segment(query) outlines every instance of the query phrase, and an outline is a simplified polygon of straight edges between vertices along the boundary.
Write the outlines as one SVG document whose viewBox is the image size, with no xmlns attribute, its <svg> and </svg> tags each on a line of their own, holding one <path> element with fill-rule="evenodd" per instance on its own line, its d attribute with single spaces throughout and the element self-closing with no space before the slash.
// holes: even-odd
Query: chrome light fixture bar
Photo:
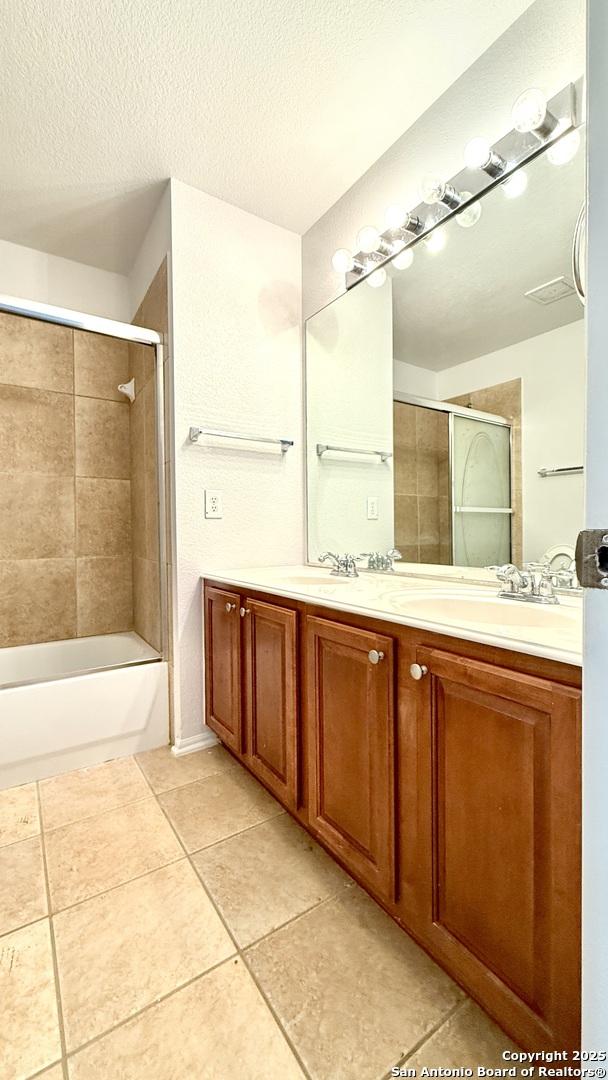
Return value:
<svg viewBox="0 0 608 1080">
<path fill-rule="evenodd" d="M 333 257 L 334 269 L 345 274 L 346 289 L 350 288 L 388 264 L 395 256 L 423 240 L 448 220 L 471 206 L 496 185 L 508 181 L 526 164 L 582 123 L 583 77 L 573 83 L 569 83 L 543 105 L 544 100 L 538 91 L 526 91 L 517 99 L 512 112 L 514 127 L 502 138 L 492 145 L 481 139 L 470 140 L 465 151 L 466 167 L 450 179 L 439 179 L 432 191 L 428 184 L 427 198 L 410 211 L 390 206 L 387 216 L 388 229 L 377 235 L 376 247 L 370 250 L 375 230 L 368 226 L 358 234 L 366 240 L 365 247 L 353 255 L 344 248 Z"/>
</svg>

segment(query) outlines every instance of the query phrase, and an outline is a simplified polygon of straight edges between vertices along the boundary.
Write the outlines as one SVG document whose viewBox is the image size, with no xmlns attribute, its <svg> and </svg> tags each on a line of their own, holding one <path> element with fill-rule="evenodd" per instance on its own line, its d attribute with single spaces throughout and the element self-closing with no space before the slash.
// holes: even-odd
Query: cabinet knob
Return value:
<svg viewBox="0 0 608 1080">
<path fill-rule="evenodd" d="M 236 603 L 234 603 L 226 602 L 225 607 L 226 612 L 229 613 L 234 610 L 236 609 Z"/>
<path fill-rule="evenodd" d="M 243 617 L 250 614 L 250 610 L 249 608 L 241 607 L 240 610 L 240 616 Z"/>
<path fill-rule="evenodd" d="M 428 674 L 428 669 L 426 665 L 422 665 L 415 663 L 410 666 L 410 674 L 413 679 L 418 681 Z"/>
<path fill-rule="evenodd" d="M 383 660 L 385 656 L 384 652 L 373 649 L 369 651 L 368 656 L 369 661 L 376 666 L 381 660 Z"/>
</svg>

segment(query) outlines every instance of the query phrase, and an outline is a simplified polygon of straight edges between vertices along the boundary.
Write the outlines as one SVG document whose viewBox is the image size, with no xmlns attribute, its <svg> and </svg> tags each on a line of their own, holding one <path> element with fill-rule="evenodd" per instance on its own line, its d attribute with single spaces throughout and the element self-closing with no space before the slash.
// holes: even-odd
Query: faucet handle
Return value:
<svg viewBox="0 0 608 1080">
<path fill-rule="evenodd" d="M 403 556 L 399 549 L 394 548 L 387 551 L 387 555 L 391 560 L 396 561 L 401 560 Z"/>
</svg>

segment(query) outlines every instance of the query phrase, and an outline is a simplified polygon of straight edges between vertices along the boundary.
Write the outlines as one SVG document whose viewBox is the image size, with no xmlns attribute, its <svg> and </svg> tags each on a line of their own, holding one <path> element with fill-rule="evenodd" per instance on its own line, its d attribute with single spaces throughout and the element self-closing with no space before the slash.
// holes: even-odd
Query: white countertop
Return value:
<svg viewBox="0 0 608 1080">
<path fill-rule="evenodd" d="M 433 574 L 431 566 L 427 577 L 421 567 L 415 577 L 403 572 L 387 574 L 360 573 L 358 578 L 334 577 L 326 567 L 303 565 L 252 568 L 207 568 L 201 576 L 244 590 L 251 589 L 399 624 L 579 666 L 582 662 L 582 601 L 580 595 L 560 595 L 558 605 L 545 605 L 497 598 L 498 584 L 491 586 L 479 584 L 474 575 L 488 577 L 485 571 L 462 574 L 459 580 L 448 580 L 447 575 Z M 454 575 L 454 568 L 444 569 Z"/>
</svg>

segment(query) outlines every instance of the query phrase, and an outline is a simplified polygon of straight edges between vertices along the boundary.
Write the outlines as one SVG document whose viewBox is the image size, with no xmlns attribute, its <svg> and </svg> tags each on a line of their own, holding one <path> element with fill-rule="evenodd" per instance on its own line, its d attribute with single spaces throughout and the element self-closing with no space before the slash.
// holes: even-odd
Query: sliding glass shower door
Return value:
<svg viewBox="0 0 608 1080">
<path fill-rule="evenodd" d="M 511 488 L 511 430 L 509 425 L 455 414 L 450 414 L 450 439 L 452 494 L 452 560 L 455 565 L 478 567 L 505 563 L 511 561 L 511 525 L 512 511 Z"/>
</svg>

